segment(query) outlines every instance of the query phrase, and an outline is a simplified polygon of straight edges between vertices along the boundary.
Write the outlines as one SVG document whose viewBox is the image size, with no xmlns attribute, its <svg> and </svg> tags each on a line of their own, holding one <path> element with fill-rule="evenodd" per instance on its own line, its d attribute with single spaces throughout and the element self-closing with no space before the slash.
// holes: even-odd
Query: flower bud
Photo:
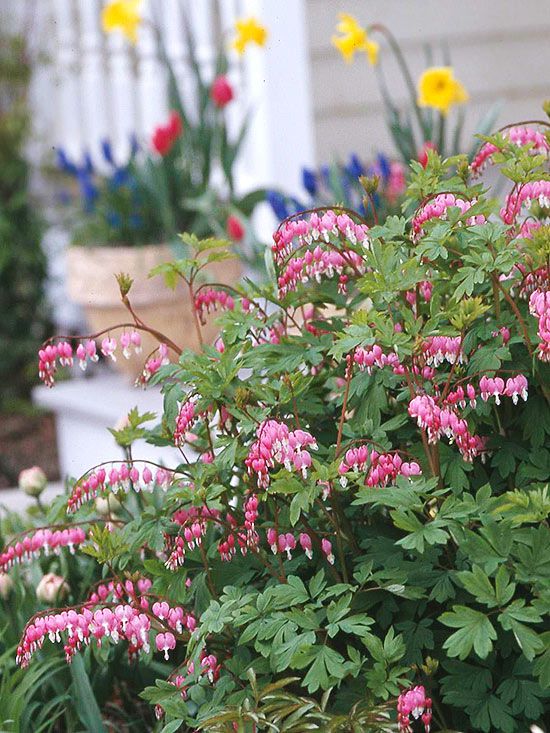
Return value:
<svg viewBox="0 0 550 733">
<path fill-rule="evenodd" d="M 114 426 L 113 429 L 114 431 L 118 432 L 130 427 L 130 423 L 128 415 L 122 415 L 117 421 Z"/>
<path fill-rule="evenodd" d="M 470 172 L 470 168 L 468 160 L 465 156 L 461 157 L 457 164 L 457 173 L 462 180 L 466 181 L 468 177 Z"/>
<path fill-rule="evenodd" d="M 38 497 L 46 487 L 47 483 L 47 478 L 43 470 L 37 466 L 32 467 L 24 470 L 19 474 L 18 483 L 21 490 L 28 495 L 34 497 Z"/>
<path fill-rule="evenodd" d="M 250 392 L 247 388 L 243 387 L 238 387 L 235 391 L 235 403 L 237 407 L 241 409 L 247 405 L 250 400 L 251 396 Z"/>
<path fill-rule="evenodd" d="M 117 282 L 119 286 L 121 297 L 125 297 L 129 293 L 131 288 L 133 284 L 133 279 L 126 273 L 120 273 L 116 274 Z"/>
<path fill-rule="evenodd" d="M 426 676 L 431 676 L 435 674 L 439 666 L 439 661 L 429 656 L 425 660 L 425 664 L 421 665 L 421 668 Z"/>
<path fill-rule="evenodd" d="M 97 512 L 102 516 L 112 515 L 116 512 L 121 509 L 121 503 L 115 496 L 111 495 L 108 498 L 99 496 L 95 500 L 95 507 Z"/>
<path fill-rule="evenodd" d="M 212 84 L 210 92 L 211 99 L 218 108 L 224 108 L 229 102 L 233 100 L 234 96 L 233 88 L 225 75 L 220 75 L 215 78 Z"/>
<path fill-rule="evenodd" d="M 0 598 L 5 599 L 9 596 L 13 586 L 13 582 L 11 578 L 8 574 L 4 573 L 0 573 Z"/>
<path fill-rule="evenodd" d="M 435 144 L 431 141 L 425 141 L 421 149 L 418 153 L 418 160 L 423 168 L 426 168 L 428 161 L 428 152 L 431 151 L 437 152 L 437 148 Z"/>
<path fill-rule="evenodd" d="M 239 218 L 231 214 L 228 218 L 226 224 L 226 230 L 228 235 L 233 241 L 238 242 L 242 241 L 242 240 L 245 235 L 245 229 Z"/>
<path fill-rule="evenodd" d="M 52 603 L 63 598 L 65 598 L 69 591 L 69 587 L 63 578 L 52 573 L 48 573 L 42 577 L 36 588 L 36 595 L 38 600 L 47 603 Z"/>
<path fill-rule="evenodd" d="M 371 195 L 375 193 L 378 189 L 380 181 L 379 177 L 375 175 L 371 176 L 373 177 L 360 176 L 359 181 L 362 187 L 367 194 Z"/>
</svg>

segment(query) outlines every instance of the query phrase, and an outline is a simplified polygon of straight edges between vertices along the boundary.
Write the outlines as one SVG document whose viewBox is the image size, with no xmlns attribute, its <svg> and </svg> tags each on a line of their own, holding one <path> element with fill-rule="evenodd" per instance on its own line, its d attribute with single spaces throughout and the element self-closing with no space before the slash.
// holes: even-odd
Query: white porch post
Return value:
<svg viewBox="0 0 550 733">
<path fill-rule="evenodd" d="M 98 0 L 79 0 L 78 6 L 80 25 L 81 53 L 81 68 L 80 79 L 82 120 L 85 132 L 85 144 L 95 163 L 101 160 L 101 141 L 109 137 L 109 129 L 108 114 L 105 84 L 105 69 L 101 30 L 100 25 L 100 5 Z"/>
<path fill-rule="evenodd" d="M 153 12 L 153 3 L 148 0 L 144 0 L 141 10 L 144 21 L 139 29 L 136 47 L 137 59 L 137 78 L 138 110 L 140 114 L 140 132 L 148 138 L 159 123 L 165 123 L 168 107 L 166 95 L 166 75 L 159 58 L 157 40 L 152 26 L 157 20 Z"/>
<path fill-rule="evenodd" d="M 266 27 L 269 33 L 265 48 L 247 47 L 244 58 L 244 70 L 248 88 L 248 103 L 252 116 L 245 154 L 247 184 L 279 186 L 295 194 L 301 191 L 301 167 L 314 163 L 314 135 L 305 0 L 286 0 L 280 3 L 269 0 L 244 0 L 241 6 L 242 16 L 254 16 Z"/>
<path fill-rule="evenodd" d="M 107 52 L 107 73 L 104 78 L 104 82 L 108 89 L 110 131 L 108 136 L 112 144 L 115 159 L 119 164 L 125 162 L 128 156 L 130 148 L 130 138 L 132 134 L 138 135 L 141 131 L 138 125 L 137 114 L 137 101 L 135 93 L 135 77 L 132 64 L 131 49 L 127 40 L 119 33 L 112 33 L 106 38 Z"/>
<path fill-rule="evenodd" d="M 54 145 L 62 144 L 71 159 L 80 162 L 84 145 L 83 131 L 81 121 L 79 77 L 78 29 L 75 11 L 76 7 L 64 0 L 53 0 L 52 7 L 56 30 L 55 61 L 57 69 L 57 97 L 55 101 L 58 111 L 56 122 Z"/>
</svg>

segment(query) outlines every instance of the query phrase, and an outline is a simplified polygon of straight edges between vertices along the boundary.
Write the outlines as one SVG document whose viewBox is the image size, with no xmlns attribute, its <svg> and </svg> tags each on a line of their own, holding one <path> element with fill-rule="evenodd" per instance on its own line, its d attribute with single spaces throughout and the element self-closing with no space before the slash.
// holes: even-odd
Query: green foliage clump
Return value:
<svg viewBox="0 0 550 733">
<path fill-rule="evenodd" d="M 45 257 L 41 247 L 41 225 L 29 189 L 30 167 L 23 154 L 28 132 L 28 117 L 25 96 L 30 70 L 25 60 L 24 45 L 21 39 L 2 35 L 0 39 L 1 50 L 0 55 L 0 310 L 2 317 L 0 328 L 0 406 L 5 406 L 13 401 L 26 397 L 33 381 L 36 349 L 45 336 L 44 280 L 46 273 Z"/>
</svg>

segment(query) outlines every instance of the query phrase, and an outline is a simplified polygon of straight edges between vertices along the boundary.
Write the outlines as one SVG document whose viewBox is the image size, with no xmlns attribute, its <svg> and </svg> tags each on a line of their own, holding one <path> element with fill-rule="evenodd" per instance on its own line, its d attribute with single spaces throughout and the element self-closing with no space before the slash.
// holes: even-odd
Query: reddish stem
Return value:
<svg viewBox="0 0 550 733">
<path fill-rule="evenodd" d="M 346 367 L 346 383 L 340 419 L 338 429 L 335 457 L 337 458 L 340 453 L 342 440 L 343 428 L 349 395 L 350 385 L 353 374 L 353 361 L 355 350 L 355 348 L 348 357 L 349 361 Z"/>
</svg>

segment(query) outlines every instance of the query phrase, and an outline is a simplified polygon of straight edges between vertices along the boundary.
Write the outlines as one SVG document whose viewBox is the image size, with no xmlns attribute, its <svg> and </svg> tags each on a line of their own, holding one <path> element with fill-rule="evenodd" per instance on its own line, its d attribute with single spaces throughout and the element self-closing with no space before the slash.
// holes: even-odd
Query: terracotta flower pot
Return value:
<svg viewBox="0 0 550 733">
<path fill-rule="evenodd" d="M 131 321 L 131 316 L 121 302 L 115 274 L 127 272 L 134 280 L 130 295 L 130 301 L 136 313 L 144 323 L 163 333 L 181 347 L 197 350 L 199 346 L 189 294 L 183 282 L 174 290 L 167 288 L 159 275 L 148 279 L 148 274 L 154 266 L 174 259 L 169 244 L 159 244 L 140 247 L 84 246 L 71 246 L 67 252 L 68 289 L 70 297 L 83 307 L 91 333 L 96 333 L 119 323 Z M 115 367 L 133 379 L 138 375 L 148 354 L 159 344 L 154 338 L 142 332 L 143 353 L 126 360 L 119 352 Z M 241 274 L 240 262 L 235 259 L 210 264 L 204 271 L 208 280 L 231 285 L 237 282 Z M 212 343 L 216 337 L 218 329 L 212 318 L 202 327 L 202 336 L 205 343 Z"/>
</svg>

